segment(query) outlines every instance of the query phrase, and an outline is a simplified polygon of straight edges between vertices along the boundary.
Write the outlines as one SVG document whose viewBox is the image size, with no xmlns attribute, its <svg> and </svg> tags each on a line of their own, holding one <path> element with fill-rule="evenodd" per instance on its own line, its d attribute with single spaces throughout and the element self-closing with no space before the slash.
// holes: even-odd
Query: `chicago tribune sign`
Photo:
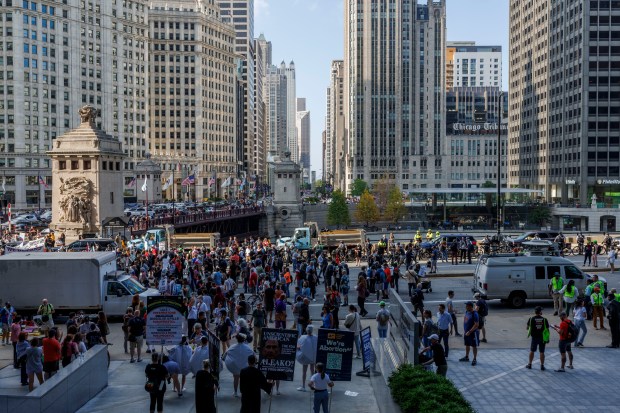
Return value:
<svg viewBox="0 0 620 413">
<path fill-rule="evenodd" d="M 490 123 L 481 123 L 477 124 L 473 123 L 455 123 L 451 124 L 453 133 L 458 134 L 486 134 L 497 133 L 497 123 Z M 507 131 L 507 124 L 501 124 L 501 129 L 503 132 Z"/>
</svg>

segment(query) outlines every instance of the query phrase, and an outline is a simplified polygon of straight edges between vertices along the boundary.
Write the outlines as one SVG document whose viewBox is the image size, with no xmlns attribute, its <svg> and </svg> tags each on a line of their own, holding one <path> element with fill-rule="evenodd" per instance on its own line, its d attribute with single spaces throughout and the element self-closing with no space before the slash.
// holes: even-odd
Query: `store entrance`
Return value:
<svg viewBox="0 0 620 413">
<path fill-rule="evenodd" d="M 616 230 L 616 217 L 612 216 L 602 216 L 600 220 L 600 231 L 605 232 L 615 232 Z"/>
</svg>

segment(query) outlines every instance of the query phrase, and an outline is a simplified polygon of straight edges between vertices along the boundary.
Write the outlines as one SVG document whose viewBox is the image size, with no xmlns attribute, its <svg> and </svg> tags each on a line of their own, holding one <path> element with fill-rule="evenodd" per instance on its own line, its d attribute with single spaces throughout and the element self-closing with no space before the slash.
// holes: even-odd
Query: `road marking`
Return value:
<svg viewBox="0 0 620 413">
<path fill-rule="evenodd" d="M 500 373 L 488 378 L 464 387 L 458 389 L 461 392 L 463 392 L 478 386 L 485 384 L 503 377 L 509 374 L 517 371 L 526 368 L 524 364 L 511 370 Z M 546 357 L 546 359 L 557 356 L 561 353 L 556 352 Z M 532 362 L 532 364 L 538 364 L 539 360 Z"/>
</svg>

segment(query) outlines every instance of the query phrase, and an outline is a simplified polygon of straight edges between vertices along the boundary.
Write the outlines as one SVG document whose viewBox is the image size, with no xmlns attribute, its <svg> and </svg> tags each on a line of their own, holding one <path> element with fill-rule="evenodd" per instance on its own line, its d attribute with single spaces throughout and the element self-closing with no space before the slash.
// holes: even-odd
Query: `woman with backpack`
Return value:
<svg viewBox="0 0 620 413">
<path fill-rule="evenodd" d="M 61 346 L 61 364 L 63 368 L 70 364 L 71 362 L 79 352 L 78 345 L 73 340 L 73 335 L 67 333 L 67 336 L 65 337 Z"/>
</svg>

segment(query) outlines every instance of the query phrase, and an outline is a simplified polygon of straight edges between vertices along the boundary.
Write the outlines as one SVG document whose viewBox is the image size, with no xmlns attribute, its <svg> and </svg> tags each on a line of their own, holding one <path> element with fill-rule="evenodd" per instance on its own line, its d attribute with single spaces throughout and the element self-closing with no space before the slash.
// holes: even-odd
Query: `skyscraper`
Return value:
<svg viewBox="0 0 620 413">
<path fill-rule="evenodd" d="M 454 87 L 501 87 L 502 83 L 502 51 L 501 46 L 478 46 L 473 42 L 447 42 L 446 67 L 446 89 L 448 90 Z"/>
<path fill-rule="evenodd" d="M 357 178 L 362 179 L 372 185 L 377 179 L 386 178 L 394 181 L 403 192 L 418 187 L 438 188 L 446 182 L 444 159 L 445 151 L 445 20 L 446 6 L 444 0 L 418 4 L 417 0 L 390 2 L 379 0 L 361 0 L 354 2 L 345 1 L 345 77 L 345 115 L 348 132 L 347 185 Z"/>
<path fill-rule="evenodd" d="M 153 158 L 162 164 L 163 174 L 167 179 L 179 165 L 181 170 L 175 173 L 176 183 L 168 191 L 168 198 L 184 199 L 179 197 L 182 178 L 195 172 L 196 184 L 196 199 L 201 199 L 218 190 L 221 185 L 209 186 L 208 180 L 214 176 L 221 181 L 237 173 L 237 159 L 235 151 L 235 81 L 236 57 L 234 49 L 235 33 L 231 25 L 222 21 L 219 8 L 214 2 L 200 2 L 198 8 L 193 0 L 155 0 L 150 3 L 149 22 L 151 29 L 151 52 L 150 59 L 152 71 L 150 78 L 150 133 Z M 173 187 L 177 193 L 172 195 Z M 205 33 L 212 34 L 208 38 Z"/>
<path fill-rule="evenodd" d="M 526 2 L 510 0 L 510 41 L 509 184 L 525 188 L 544 190 L 544 196 L 548 202 L 589 204 L 594 201 L 616 206 L 620 201 L 620 93 L 619 89 L 620 47 L 615 43 L 620 37 L 620 32 L 615 30 L 620 21 L 620 4 L 615 1 L 592 1 L 570 0 L 550 2 L 539 0 Z M 590 230 L 598 229 L 598 223 L 590 223 Z M 601 230 L 611 230 L 606 226 L 601 225 Z"/>
<path fill-rule="evenodd" d="M 326 117 L 326 149 L 324 153 L 325 160 L 324 178 L 337 189 L 346 191 L 346 161 L 348 150 L 348 142 L 346 138 L 345 120 L 344 113 L 344 62 L 341 60 L 335 60 L 331 62 L 330 75 L 330 85 L 327 91 L 327 97 L 328 103 Z"/>
<path fill-rule="evenodd" d="M 309 171 L 310 167 L 310 111 L 306 110 L 306 98 L 297 98 L 296 113 L 296 126 L 299 143 L 299 163 L 301 167 L 307 171 Z"/>
<path fill-rule="evenodd" d="M 0 1 L 0 110 L 0 166 L 6 181 L 4 199 L 10 201 L 16 209 L 51 205 L 51 170 L 46 151 L 50 149 L 54 138 L 79 125 L 78 109 L 87 103 L 101 110 L 97 125 L 113 136 L 121 140 L 128 158 L 124 165 L 126 184 L 130 181 L 136 161 L 144 156 L 148 148 L 147 134 L 148 116 L 147 102 L 148 92 L 148 15 L 144 2 L 126 2 L 66 0 L 62 2 L 18 1 Z M 38 175 L 42 177 L 46 185 L 39 185 Z"/>
<path fill-rule="evenodd" d="M 255 87 L 254 90 L 255 101 L 254 122 L 254 129 L 256 136 L 253 167 L 250 172 L 250 177 L 254 176 L 260 183 L 266 179 L 266 174 L 267 136 L 267 127 L 266 86 L 266 73 L 271 63 L 271 43 L 266 40 L 262 33 L 254 42 L 255 57 L 254 62 Z"/>
<path fill-rule="evenodd" d="M 291 152 L 291 160 L 294 162 L 299 163 L 299 143 L 296 125 L 296 115 L 297 111 L 296 106 L 297 101 L 296 94 L 296 81 L 295 66 L 293 61 L 291 61 L 288 67 L 284 67 L 287 85 L 286 90 L 287 97 L 286 106 L 287 138 L 286 136 L 287 145 Z"/>
<path fill-rule="evenodd" d="M 234 27 L 236 35 L 235 46 L 235 53 L 241 57 L 240 67 L 241 81 L 243 88 L 243 124 L 238 126 L 243 130 L 244 141 L 240 144 L 243 157 L 240 161 L 240 171 L 254 171 L 258 168 L 255 164 L 258 160 L 256 155 L 259 142 L 254 129 L 255 121 L 255 75 L 254 25 L 254 0 L 238 0 L 230 1 L 218 0 L 222 15 L 226 17 Z"/>
<path fill-rule="evenodd" d="M 266 76 L 265 88 L 266 104 L 266 123 L 268 151 L 271 155 L 276 155 L 284 149 L 287 145 L 287 135 L 288 131 L 287 116 L 287 90 L 286 67 L 283 61 L 279 67 L 273 66 L 269 66 Z"/>
</svg>

